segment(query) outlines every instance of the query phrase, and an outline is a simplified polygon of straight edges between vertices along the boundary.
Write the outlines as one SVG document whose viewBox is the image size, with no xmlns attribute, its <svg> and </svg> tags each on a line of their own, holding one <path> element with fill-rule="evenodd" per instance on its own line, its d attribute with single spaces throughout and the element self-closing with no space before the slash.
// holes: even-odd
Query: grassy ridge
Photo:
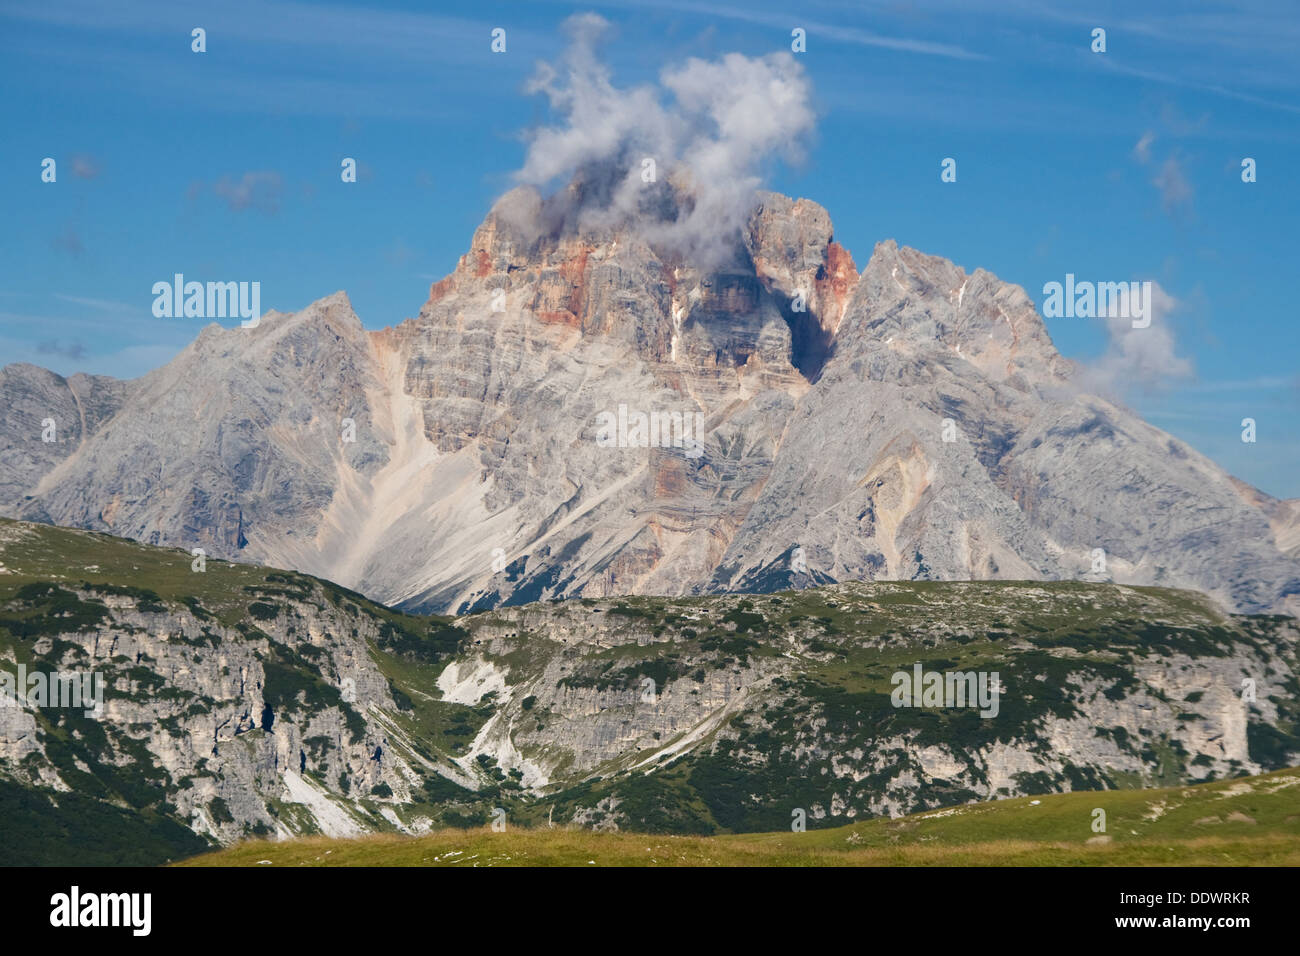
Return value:
<svg viewBox="0 0 1300 956">
<path fill-rule="evenodd" d="M 1069 862 L 1073 853 L 1101 862 L 1223 862 L 1250 853 L 1272 862 L 1292 859 L 1297 807 L 1274 819 L 1266 806 L 1204 814 L 1176 800 L 1155 813 L 1148 788 L 1211 775 L 1223 779 L 1300 764 L 1294 631 L 1286 618 L 1224 615 L 1199 595 L 1174 590 L 1069 582 L 872 582 L 777 594 L 589 599 L 492 611 L 457 619 L 410 616 L 308 575 L 208 559 L 205 574 L 192 571 L 190 554 L 95 533 L 0 520 L 0 668 L 77 666 L 88 653 L 72 636 L 109 627 L 112 607 L 169 615 L 184 662 L 203 660 L 254 641 L 265 680 L 251 715 L 270 710 L 281 726 L 338 707 L 354 744 L 367 726 L 323 675 L 330 667 L 301 621 L 327 611 L 329 635 L 370 659 L 387 682 L 395 707 L 367 712 L 387 756 L 404 761 L 425 779 L 354 788 L 354 770 L 324 733 L 304 732 L 298 769 L 372 828 L 439 828 L 428 854 L 401 836 L 345 845 L 358 862 L 449 862 L 459 858 L 530 863 L 644 862 L 798 863 Z M 169 775 L 149 751 L 150 734 L 182 739 L 216 699 L 175 688 L 148 656 L 115 657 L 99 666 L 132 702 L 156 702 L 159 719 L 122 725 L 48 707 L 35 714 L 44 752 L 0 769 L 5 820 L 43 824 L 40 841 L 0 840 L 0 857 L 69 852 L 97 837 L 111 850 L 106 862 L 163 862 L 204 851 L 187 837 L 176 796 L 205 778 L 225 779 L 206 758 Z M 1020 774 L 994 791 L 978 754 L 999 740 L 1028 750 L 1041 746 L 1045 721 L 1075 718 L 1092 701 L 1122 701 L 1134 695 L 1166 720 L 1137 727 L 1083 726 L 1060 766 Z M 1006 695 L 997 721 L 980 719 L 970 710 L 899 709 L 890 703 L 891 673 L 917 663 L 938 670 L 992 671 L 1029 693 Z M 1183 750 L 1184 727 L 1205 720 L 1203 697 L 1262 667 L 1274 716 L 1252 704 L 1246 729 L 1250 765 Z M 446 699 L 434 684 L 449 660 L 503 675 L 507 690 Z M 634 745 L 578 767 L 579 745 L 592 737 L 592 707 L 607 723 L 636 728 Z M 676 749 L 716 707 L 691 701 L 742 686 L 750 696 L 732 715 Z M 303 835 L 321 832 L 311 812 L 273 792 L 264 796 L 270 816 Z M 1180 687 L 1139 679 L 1137 669 L 1177 675 L 1186 659 L 1206 672 L 1231 657 L 1234 667 Z M 501 737 L 547 770 L 549 784 L 530 790 L 519 767 L 499 764 Z M 636 692 L 648 678 L 680 712 L 671 721 L 647 710 Z M 914 752 L 929 745 L 953 756 L 957 770 L 935 777 Z M 1107 738 L 1141 770 L 1115 768 L 1091 750 L 1092 736 Z M 316 862 L 333 843 L 289 859 L 294 843 L 254 851 L 283 863 Z M 917 810 L 917 816 L 830 829 L 829 809 L 839 824 L 892 809 Z M 47 787 L 50 771 L 103 810 L 92 812 Z M 1108 843 L 1087 843 L 1096 806 L 1109 813 Z M 503 835 L 480 829 L 495 807 L 505 807 L 512 827 Z M 271 833 L 262 818 L 222 834 L 223 841 Z M 606 836 L 545 828 L 551 820 L 625 832 Z M 794 807 L 808 810 L 810 833 L 785 833 Z M 970 799 L 1060 792 L 1064 795 L 970 806 Z M 224 798 L 207 804 L 212 820 L 234 824 Z M 262 746 L 265 729 L 242 731 L 241 747 Z M 854 761 L 854 773 L 840 773 L 840 754 Z M 137 829 L 122 826 L 123 814 L 136 814 Z"/>
<path fill-rule="evenodd" d="M 785 866 L 898 865 L 921 866 L 1114 866 L 1177 865 L 1220 866 L 1300 865 L 1300 767 L 1265 774 L 1192 786 L 1142 791 L 1078 792 L 963 806 L 895 819 L 875 819 L 847 826 L 808 831 L 692 837 L 564 830 L 444 830 L 419 837 L 384 835 L 355 840 L 304 839 L 281 843 L 254 841 L 190 859 L 179 865 L 218 866 L 276 865 L 281 866 L 452 866 L 457 865 L 592 866 Z M 1094 809 L 1106 811 L 1106 834 L 1093 832 Z"/>
<path fill-rule="evenodd" d="M 335 605 L 349 603 L 394 626 L 394 630 L 413 640 L 421 641 L 429 630 L 443 626 L 449 619 L 435 615 L 414 616 L 398 612 L 334 583 L 295 572 L 207 557 L 203 574 L 193 570 L 194 556 L 183 550 L 145 544 L 99 532 L 26 523 L 0 518 L 0 534 L 5 570 L 0 576 L 0 601 L 12 600 L 31 585 L 87 588 L 103 594 L 133 597 L 146 609 L 168 605 L 189 608 L 229 626 L 256 623 L 259 613 L 272 613 L 283 599 L 306 601 L 318 586 Z"/>
</svg>

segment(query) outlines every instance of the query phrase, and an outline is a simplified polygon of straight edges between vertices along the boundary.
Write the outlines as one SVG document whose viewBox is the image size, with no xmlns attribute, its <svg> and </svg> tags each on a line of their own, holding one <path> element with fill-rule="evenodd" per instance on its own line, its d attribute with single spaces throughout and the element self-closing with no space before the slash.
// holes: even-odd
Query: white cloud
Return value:
<svg viewBox="0 0 1300 956">
<path fill-rule="evenodd" d="M 1090 390 L 1104 393 L 1121 394 L 1136 391 L 1157 391 L 1175 383 L 1190 380 L 1194 373 L 1192 361 L 1179 355 L 1169 317 L 1179 304 L 1154 280 L 1151 284 L 1151 322 L 1146 328 L 1134 328 L 1128 309 L 1120 309 L 1117 302 L 1111 302 L 1110 314 L 1104 317 L 1108 336 L 1107 350 L 1097 359 L 1084 367 L 1081 385 Z"/>
<path fill-rule="evenodd" d="M 712 62 L 695 58 L 662 71 L 657 84 L 624 89 L 616 87 L 595 49 L 609 25 L 596 14 L 580 14 L 565 22 L 573 41 L 558 65 L 542 63 L 526 89 L 546 95 L 561 120 L 531 132 L 525 163 L 516 178 L 522 183 L 543 187 L 572 177 L 576 187 L 557 195 L 546 215 L 587 229 L 616 228 L 633 223 L 646 240 L 704 264 L 729 253 L 729 242 L 751 212 L 764 168 L 775 159 L 798 161 L 815 124 L 809 81 L 793 56 L 783 51 L 755 59 L 734 53 Z M 656 181 L 650 185 L 643 181 L 643 161 L 654 160 Z"/>
</svg>

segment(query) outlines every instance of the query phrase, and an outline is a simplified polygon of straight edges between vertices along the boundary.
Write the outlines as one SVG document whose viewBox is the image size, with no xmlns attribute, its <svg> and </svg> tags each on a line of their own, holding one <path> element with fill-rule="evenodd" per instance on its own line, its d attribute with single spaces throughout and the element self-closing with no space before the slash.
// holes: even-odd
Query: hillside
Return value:
<svg viewBox="0 0 1300 956">
<path fill-rule="evenodd" d="M 802 809 L 809 829 L 1020 795 L 1176 786 L 1300 764 L 1295 619 L 1223 613 L 1200 595 L 1166 589 L 1063 582 L 869 582 L 771 594 L 568 601 L 499 609 L 454 619 L 406 615 L 307 575 L 209 559 L 200 573 L 189 554 L 82 531 L 5 521 L 0 528 L 0 671 L 89 672 L 105 675 L 103 716 L 49 706 L 0 707 L 1 858 L 72 858 L 91 833 L 105 862 L 173 859 L 251 836 L 351 835 L 480 827 L 500 807 L 512 825 L 571 824 L 592 829 L 701 835 L 781 830 Z M 1001 687 L 996 707 L 895 707 L 893 680 L 918 668 L 993 676 Z"/>
<path fill-rule="evenodd" d="M 1180 788 L 1064 794 L 991 802 L 819 830 L 705 837 L 667 837 L 660 835 L 584 832 L 571 830 L 441 831 L 416 838 L 388 836 L 355 840 L 303 839 L 280 843 L 253 841 L 184 861 L 185 866 L 850 866 L 1293 866 L 1300 865 L 1300 770 L 1291 769 L 1270 774 Z M 1098 808 L 1105 810 L 1105 834 L 1092 829 Z"/>
</svg>

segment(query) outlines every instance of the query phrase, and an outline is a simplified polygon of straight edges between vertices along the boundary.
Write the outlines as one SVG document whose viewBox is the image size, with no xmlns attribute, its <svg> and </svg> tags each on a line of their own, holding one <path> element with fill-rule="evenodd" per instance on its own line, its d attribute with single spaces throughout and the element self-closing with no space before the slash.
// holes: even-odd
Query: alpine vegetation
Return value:
<svg viewBox="0 0 1300 956">
<path fill-rule="evenodd" d="M 806 809 L 808 829 L 1022 795 L 1180 785 L 1274 770 L 1300 763 L 1295 620 L 1277 615 L 1227 615 L 1193 592 L 1083 582 L 855 582 L 760 594 L 658 598 L 629 596 L 509 605 L 455 618 L 398 613 L 327 582 L 298 574 L 210 559 L 206 573 L 192 573 L 190 553 L 69 529 L 0 520 L 0 673 L 14 672 L 17 657 L 53 673 L 90 657 L 112 691 L 101 720 L 25 704 L 0 710 L 0 863 L 172 860 L 250 837 L 351 836 L 377 831 L 417 834 L 449 827 L 563 827 L 677 834 L 768 831 L 788 828 L 792 806 Z M 520 566 L 509 560 L 493 573 L 504 580 Z M 61 579 L 75 561 L 78 580 Z"/>
</svg>

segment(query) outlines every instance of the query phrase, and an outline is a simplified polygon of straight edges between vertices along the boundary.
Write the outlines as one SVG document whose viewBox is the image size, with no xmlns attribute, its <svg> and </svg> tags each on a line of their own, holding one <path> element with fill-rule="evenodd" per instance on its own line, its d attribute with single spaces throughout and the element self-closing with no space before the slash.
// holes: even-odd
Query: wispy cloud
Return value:
<svg viewBox="0 0 1300 956">
<path fill-rule="evenodd" d="M 59 293 L 54 293 L 54 298 L 77 305 L 109 312 L 132 312 L 139 311 L 138 307 L 125 303 L 97 298 L 76 296 Z"/>
<path fill-rule="evenodd" d="M 1150 162 L 1151 158 L 1151 147 L 1156 138 L 1155 133 L 1148 129 L 1142 136 L 1134 147 L 1133 152 L 1134 157 L 1140 164 L 1146 164 Z"/>
<path fill-rule="evenodd" d="M 77 88 L 84 82 L 109 83 L 134 97 L 212 112 L 434 120 L 454 112 L 440 97 L 483 92 L 482 72 L 509 76 L 512 91 L 531 59 L 520 56 L 496 57 L 489 55 L 490 31 L 498 22 L 431 13 L 377 8 L 373 6 L 302 3 L 291 0 L 230 0 L 203 6 L 200 16 L 191 6 L 163 0 L 134 0 L 129 4 L 106 4 L 88 0 L 63 0 L 58 4 L 0 4 L 0 49 L 14 59 L 41 64 L 41 81 Z M 509 27 L 510 50 L 553 50 L 553 35 L 519 26 Z M 208 54 L 190 53 L 189 31 L 200 23 L 208 32 Z M 431 59 L 441 68 L 437 98 L 418 94 L 430 82 Z M 40 32 L 10 30 L 14 21 L 35 24 Z M 204 57 L 220 59 L 221 69 L 203 69 Z M 21 44 L 7 42 L 10 34 L 24 36 Z"/>
<path fill-rule="evenodd" d="M 598 2 L 591 5 L 605 8 L 671 10 L 759 25 L 782 30 L 786 37 L 795 26 L 805 29 L 810 45 L 819 42 L 854 45 L 922 55 L 962 60 L 988 60 L 989 56 L 954 44 L 904 37 L 885 35 L 843 23 L 830 23 L 787 13 L 768 13 L 752 6 L 735 6 L 693 3 L 682 0 L 624 0 L 624 2 Z"/>
<path fill-rule="evenodd" d="M 269 215 L 278 213 L 281 205 L 283 190 L 283 177 L 277 171 L 247 171 L 237 180 L 228 175 L 221 176 L 211 187 L 214 194 L 225 202 L 230 209 L 237 212 L 250 209 Z M 190 187 L 190 197 L 194 198 L 203 191 L 203 184 L 197 183 Z"/>
<path fill-rule="evenodd" d="M 201 21 L 209 35 L 209 52 L 221 48 L 283 46 L 329 53 L 332 59 L 377 58 L 384 61 L 426 61 L 433 50 L 441 57 L 463 56 L 464 41 L 471 38 L 483 41 L 480 48 L 486 51 L 491 24 L 484 20 L 356 5 L 307 3 L 290 0 L 227 0 L 206 7 L 196 22 L 196 12 L 186 5 L 164 0 L 136 0 L 128 4 L 107 4 L 92 0 L 65 0 L 57 4 L 9 5 L 0 9 L 0 18 L 18 19 L 85 32 L 106 32 L 145 36 L 178 36 L 184 38 L 184 48 L 188 49 L 190 30 Z M 520 39 L 527 35 L 521 28 Z"/>
<path fill-rule="evenodd" d="M 1172 215 L 1187 207 L 1193 197 L 1193 189 L 1185 174 L 1178 158 L 1172 155 L 1166 158 L 1153 182 L 1160 192 L 1163 206 L 1166 212 Z"/>
<path fill-rule="evenodd" d="M 1194 194 L 1193 186 L 1184 169 L 1183 162 L 1177 152 L 1170 152 L 1164 159 L 1151 181 L 1160 194 L 1162 207 L 1167 214 L 1175 216 L 1190 209 Z M 1158 138 L 1152 130 L 1146 130 L 1133 148 L 1132 155 L 1139 164 L 1149 167 L 1154 159 L 1153 146 Z"/>
<path fill-rule="evenodd" d="M 1228 88 L 1218 84 L 1210 84 L 1148 69 L 1140 69 L 1099 57 L 1101 69 L 1151 82 L 1215 95 L 1275 110 L 1296 114 L 1300 114 L 1300 105 Z"/>
</svg>

